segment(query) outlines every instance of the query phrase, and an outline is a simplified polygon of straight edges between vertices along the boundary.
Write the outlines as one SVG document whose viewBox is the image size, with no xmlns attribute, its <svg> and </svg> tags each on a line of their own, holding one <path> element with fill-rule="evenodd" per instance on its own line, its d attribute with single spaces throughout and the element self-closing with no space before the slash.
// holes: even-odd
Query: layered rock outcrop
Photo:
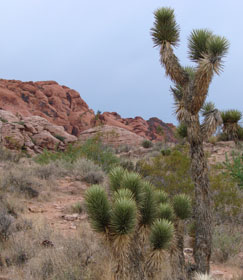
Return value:
<svg viewBox="0 0 243 280">
<path fill-rule="evenodd" d="M 84 143 L 87 139 L 94 137 L 99 137 L 100 140 L 106 144 L 110 145 L 114 147 L 125 146 L 125 145 L 130 146 L 135 146 L 139 145 L 140 146 L 142 142 L 142 141 L 146 139 L 134 133 L 129 131 L 126 129 L 120 127 L 107 125 L 103 125 L 101 126 L 97 126 L 84 131 L 80 133 L 79 140 Z"/>
<path fill-rule="evenodd" d="M 53 81 L 37 82 L 24 82 L 13 80 L 0 80 L 0 109 L 12 112 L 15 115 L 22 117 L 39 116 L 45 118 L 51 123 L 64 127 L 67 132 L 76 136 L 82 131 L 91 127 L 91 123 L 95 116 L 93 110 L 91 110 L 81 97 L 79 93 L 65 86 L 62 86 Z"/>
<path fill-rule="evenodd" d="M 172 124 L 167 124 L 156 118 L 152 118 L 147 121 L 140 117 L 130 118 L 122 118 L 119 114 L 106 112 L 102 114 L 94 114 L 94 113 L 80 96 L 78 92 L 67 87 L 60 85 L 54 81 L 34 82 L 23 82 L 15 80 L 6 80 L 0 79 L 0 109 L 11 112 L 19 119 L 34 116 L 39 116 L 47 120 L 53 124 L 64 127 L 65 131 L 73 135 L 78 136 L 83 131 L 101 124 L 104 125 L 116 126 L 130 131 L 140 136 L 153 141 L 163 140 L 164 139 L 170 142 L 176 141 L 173 133 L 174 127 Z"/>
<path fill-rule="evenodd" d="M 48 149 L 52 150 L 57 149 L 64 149 L 67 144 L 75 142 L 78 138 L 66 132 L 62 126 L 58 126 L 51 123 L 47 120 L 39 116 L 23 117 L 18 117 L 8 111 L 0 110 L 0 143 L 4 146 L 10 149 L 26 151 L 29 155 L 40 152 L 44 149 Z"/>
</svg>

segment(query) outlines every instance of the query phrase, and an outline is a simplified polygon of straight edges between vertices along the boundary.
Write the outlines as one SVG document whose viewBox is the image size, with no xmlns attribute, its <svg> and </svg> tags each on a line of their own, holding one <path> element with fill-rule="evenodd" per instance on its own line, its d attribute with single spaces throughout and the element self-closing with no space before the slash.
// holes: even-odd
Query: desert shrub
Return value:
<svg viewBox="0 0 243 280">
<path fill-rule="evenodd" d="M 109 170 L 113 166 L 119 164 L 119 159 L 115 155 L 112 149 L 107 146 L 104 146 L 101 141 L 96 138 L 87 140 L 84 144 L 80 145 L 69 145 L 65 151 L 52 152 L 45 150 L 42 154 L 37 156 L 35 159 L 36 162 L 42 164 L 47 164 L 51 162 L 51 161 L 62 160 L 73 163 L 77 160 L 81 158 L 86 158 L 93 161 L 97 164 L 101 166 L 105 171 Z"/>
<path fill-rule="evenodd" d="M 78 202 L 74 204 L 71 206 L 71 209 L 72 213 L 76 213 L 81 214 L 83 211 L 83 206 L 81 202 Z"/>
<path fill-rule="evenodd" d="M 217 227 L 216 225 L 213 235 L 213 260 L 221 262 L 225 262 L 236 255 L 241 252 L 241 249 L 243 245 L 243 234 L 242 229 L 239 228 L 241 227 L 232 227 L 232 225 L 218 225 Z"/>
<path fill-rule="evenodd" d="M 171 154 L 171 150 L 169 149 L 163 149 L 162 148 L 161 153 L 163 156 L 167 156 Z"/>
<path fill-rule="evenodd" d="M 125 153 L 127 153 L 132 149 L 131 146 L 127 145 L 122 145 L 116 148 L 116 154 Z"/>
<path fill-rule="evenodd" d="M 178 146 L 170 150 L 171 154 L 167 156 L 160 155 L 149 160 L 139 160 L 136 166 L 137 170 L 145 178 L 161 190 L 164 190 L 172 196 L 181 192 L 188 194 L 194 200 L 194 187 L 191 179 L 190 170 L 190 162 L 187 150 L 185 147 Z M 229 173 L 225 171 L 224 167 L 220 166 L 211 166 L 210 171 L 210 185 L 212 196 L 214 213 L 216 222 L 222 222 L 226 221 L 233 222 L 240 222 L 242 218 L 243 193 L 237 187 L 235 182 Z M 238 174 L 242 167 L 241 159 L 237 158 L 235 165 L 237 166 L 235 173 Z"/>
<path fill-rule="evenodd" d="M 227 156 L 225 162 L 223 163 L 225 168 L 226 168 L 231 177 L 236 181 L 240 189 L 243 189 L 243 153 L 241 154 L 232 153 L 232 161 L 229 160 Z"/>
<path fill-rule="evenodd" d="M 20 193 L 29 198 L 33 198 L 39 196 L 39 192 L 35 189 L 41 186 L 40 185 L 40 184 L 36 179 L 31 172 L 28 172 L 28 169 L 18 168 L 12 168 L 12 169 L 4 173 L 1 183 L 0 188 L 4 191 L 16 192 Z"/>
<path fill-rule="evenodd" d="M 72 164 L 63 160 L 56 160 L 54 161 L 44 165 L 39 164 L 33 165 L 32 169 L 33 175 L 42 180 L 50 180 L 65 176 L 69 175 L 71 171 L 73 168 Z"/>
<path fill-rule="evenodd" d="M 0 146 L 0 161 L 5 162 L 3 161 L 15 162 L 17 163 L 20 159 L 22 155 L 21 154 L 10 150 L 6 148 L 1 145 Z"/>
<path fill-rule="evenodd" d="M 148 140 L 144 140 L 142 143 L 142 147 L 148 149 L 146 148 L 150 148 L 154 145 L 153 144 L 152 142 Z"/>
<path fill-rule="evenodd" d="M 160 188 L 164 189 L 169 193 L 173 195 L 181 192 L 186 193 L 191 195 L 194 189 L 190 175 L 190 160 L 187 154 L 186 149 L 181 149 L 179 146 L 178 149 L 171 149 L 171 153 L 166 156 L 160 155 L 154 158 L 149 161 L 142 160 L 139 162 L 137 164 L 138 171 L 147 179 Z"/>
<path fill-rule="evenodd" d="M 85 158 L 79 158 L 74 162 L 72 163 L 72 167 L 70 171 L 70 173 L 74 175 L 76 178 L 84 181 L 88 183 L 94 184 L 98 184 L 103 182 L 104 178 L 104 173 L 99 165 L 96 164 L 92 161 Z"/>
<path fill-rule="evenodd" d="M 187 126 L 183 123 L 181 123 L 177 126 L 176 131 L 176 136 L 179 138 L 185 139 L 183 138 L 187 137 Z"/>
<path fill-rule="evenodd" d="M 129 171 L 133 171 L 135 170 L 135 166 L 133 162 L 131 160 L 121 159 L 120 164 L 120 166 Z"/>
<path fill-rule="evenodd" d="M 214 210 L 215 219 L 217 223 L 221 223 L 226 221 L 231 222 L 238 222 L 242 221 L 243 200 L 243 196 L 242 191 L 240 191 L 235 183 L 232 179 L 230 175 L 223 171 L 222 167 L 212 167 L 210 174 L 210 184 L 212 195 L 213 200 Z"/>
<path fill-rule="evenodd" d="M 24 232 L 20 232 L 17 236 L 16 233 L 9 241 L 7 250 L 4 252 L 5 258 L 7 261 L 8 266 L 21 266 L 24 264 L 36 254 L 36 250 L 32 250 L 35 248 L 36 249 L 33 244 L 33 240 L 29 239 L 31 238 L 26 236 Z"/>
<path fill-rule="evenodd" d="M 104 175 L 102 171 L 91 171 L 89 172 L 85 175 L 84 176 L 82 179 L 84 181 L 90 184 L 98 184 L 102 183 L 104 179 Z"/>
<path fill-rule="evenodd" d="M 243 127 L 239 126 L 238 127 L 237 131 L 238 139 L 241 141 L 243 141 Z"/>
<path fill-rule="evenodd" d="M 6 240 L 10 235 L 11 234 L 11 230 L 10 226 L 11 226 L 13 220 L 11 219 L 10 215 L 7 214 L 1 211 L 0 214 L 0 242 L 2 242 Z"/>
</svg>

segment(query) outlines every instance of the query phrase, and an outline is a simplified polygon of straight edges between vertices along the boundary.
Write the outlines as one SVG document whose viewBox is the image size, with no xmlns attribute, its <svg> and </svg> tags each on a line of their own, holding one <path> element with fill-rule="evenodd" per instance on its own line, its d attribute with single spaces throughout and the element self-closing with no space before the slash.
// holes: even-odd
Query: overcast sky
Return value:
<svg viewBox="0 0 243 280">
<path fill-rule="evenodd" d="M 187 53 L 187 39 L 192 29 L 197 28 L 209 28 L 217 34 L 222 35 L 229 39 L 231 45 L 229 53 L 225 59 L 225 70 L 219 77 L 215 77 L 210 87 L 208 100 L 215 102 L 219 109 L 226 109 L 235 108 L 242 111 L 243 103 L 242 87 L 243 43 L 242 29 L 243 25 L 243 0 L 237 0 L 137 0 L 5 0 L 0 0 L 0 7 L 0 78 L 27 81 L 54 80 L 78 91 L 82 97 L 94 111 L 116 111 L 124 117 L 130 117 L 141 116 L 147 119 L 154 116 L 161 118 L 163 121 L 177 123 L 173 114 L 173 100 L 168 88 L 172 85 L 159 62 L 159 52 L 153 45 L 150 34 L 150 29 L 154 23 L 153 10 L 163 6 L 168 6 L 175 9 L 176 19 L 181 28 L 180 45 L 175 51 L 183 65 L 191 65 Z"/>
</svg>

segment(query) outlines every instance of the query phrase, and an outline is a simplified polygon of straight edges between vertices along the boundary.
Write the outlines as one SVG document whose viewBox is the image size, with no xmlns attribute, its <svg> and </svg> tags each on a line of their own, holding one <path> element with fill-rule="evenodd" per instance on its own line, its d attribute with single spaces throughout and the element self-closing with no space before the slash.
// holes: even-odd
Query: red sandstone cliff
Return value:
<svg viewBox="0 0 243 280">
<path fill-rule="evenodd" d="M 11 112 L 19 117 L 41 116 L 53 124 L 61 126 L 69 133 L 77 136 L 83 131 L 100 124 L 105 124 L 120 127 L 128 130 L 150 140 L 160 140 L 165 139 L 171 142 L 175 141 L 173 131 L 175 127 L 171 124 L 167 124 L 156 118 L 151 118 L 147 121 L 140 117 L 130 118 L 121 118 L 120 114 L 106 112 L 95 117 L 94 111 L 89 108 L 78 92 L 65 86 L 62 86 L 53 81 L 35 82 L 23 82 L 15 80 L 6 80 L 0 79 L 0 109 Z"/>
</svg>

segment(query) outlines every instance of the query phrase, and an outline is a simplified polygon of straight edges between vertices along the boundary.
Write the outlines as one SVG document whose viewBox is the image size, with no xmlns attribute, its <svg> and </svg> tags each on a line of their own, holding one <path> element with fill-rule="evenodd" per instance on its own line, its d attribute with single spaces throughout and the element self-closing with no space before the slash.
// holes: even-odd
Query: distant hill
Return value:
<svg viewBox="0 0 243 280">
<path fill-rule="evenodd" d="M 111 113 L 107 112 L 95 115 L 94 111 L 87 105 L 78 92 L 65 86 L 61 86 L 57 82 L 53 81 L 27 82 L 23 82 L 16 80 L 8 80 L 0 79 L 0 109 L 3 110 L 8 111 L 21 118 L 22 117 L 39 116 L 47 119 L 50 123 L 61 126 L 70 134 L 77 136 L 79 136 L 81 132 L 101 124 L 115 126 L 126 129 L 137 134 L 138 135 L 150 140 L 157 141 L 165 139 L 169 142 L 175 142 L 174 132 L 175 126 L 172 124 L 165 123 L 161 120 L 157 118 L 151 118 L 146 121 L 142 117 L 128 118 L 122 118 L 118 113 L 114 112 Z"/>
</svg>

